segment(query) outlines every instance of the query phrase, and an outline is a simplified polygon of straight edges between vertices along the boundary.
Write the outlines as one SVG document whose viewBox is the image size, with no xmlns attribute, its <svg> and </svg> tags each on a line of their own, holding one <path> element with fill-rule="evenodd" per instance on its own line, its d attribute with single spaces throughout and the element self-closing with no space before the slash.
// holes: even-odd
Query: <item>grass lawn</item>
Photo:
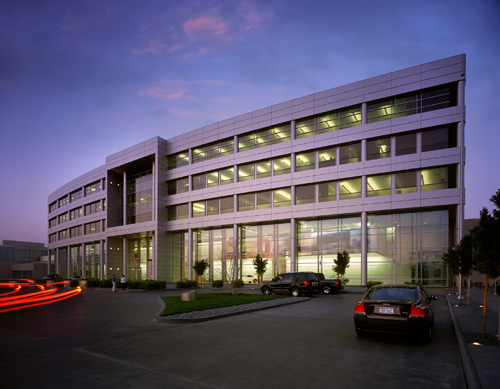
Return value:
<svg viewBox="0 0 500 389">
<path fill-rule="evenodd" d="M 227 296 L 228 292 L 221 292 L 217 293 L 209 293 L 197 294 L 197 300 L 188 302 L 182 301 L 180 296 L 173 296 L 161 297 L 165 303 L 165 308 L 160 315 L 161 316 L 211 309 L 251 303 L 272 300 L 288 297 L 290 296 L 271 295 L 247 294 L 236 296 Z"/>
</svg>

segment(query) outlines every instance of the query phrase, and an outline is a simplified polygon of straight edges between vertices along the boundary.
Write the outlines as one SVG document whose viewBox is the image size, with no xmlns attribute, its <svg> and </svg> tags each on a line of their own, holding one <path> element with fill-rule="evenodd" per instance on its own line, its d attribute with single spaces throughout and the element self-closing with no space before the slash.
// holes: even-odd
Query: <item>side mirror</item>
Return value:
<svg viewBox="0 0 500 389">
<path fill-rule="evenodd" d="M 435 300 L 433 301 L 439 300 L 439 297 L 435 296 L 429 296 L 428 299 L 430 301 Z"/>
<path fill-rule="evenodd" d="M 275 278 L 272 278 L 273 283 L 274 282 L 278 281 L 277 280 L 276 276 Z"/>
</svg>

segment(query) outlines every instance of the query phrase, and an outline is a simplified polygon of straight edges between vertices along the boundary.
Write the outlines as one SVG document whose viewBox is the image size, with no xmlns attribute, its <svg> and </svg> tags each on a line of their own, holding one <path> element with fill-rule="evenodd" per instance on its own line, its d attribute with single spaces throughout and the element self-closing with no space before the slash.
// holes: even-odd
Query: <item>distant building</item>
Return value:
<svg viewBox="0 0 500 389">
<path fill-rule="evenodd" d="M 48 250 L 43 243 L 30 242 L 6 240 L 2 240 L 2 245 L 0 245 L 0 278 L 41 278 L 47 274 Z"/>
<path fill-rule="evenodd" d="M 136 280 L 153 278 L 170 282 L 193 277 L 192 265 L 196 259 L 209 259 L 211 265 L 203 280 L 224 279 L 234 263 L 240 275 L 255 273 L 251 261 L 258 254 L 269 261 L 265 279 L 286 271 L 315 271 L 332 277 L 332 265 L 338 251 L 347 250 L 352 260 L 346 274 L 352 285 L 365 285 L 368 279 L 399 283 L 416 281 L 428 285 L 446 285 L 449 273 L 441 258 L 442 251 L 459 241 L 463 234 L 464 187 L 465 55 L 458 55 L 298 98 L 222 121 L 167 140 L 156 137 L 106 157 L 105 164 L 67 183 L 48 196 L 48 248 L 56 260 L 57 272 L 66 277 L 75 274 L 108 279 L 114 273 Z"/>
</svg>

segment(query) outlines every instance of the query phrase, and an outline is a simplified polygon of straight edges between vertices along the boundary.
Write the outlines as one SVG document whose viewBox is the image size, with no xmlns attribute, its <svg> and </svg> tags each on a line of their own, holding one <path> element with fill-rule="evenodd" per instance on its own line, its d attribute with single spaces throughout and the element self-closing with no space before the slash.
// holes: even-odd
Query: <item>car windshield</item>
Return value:
<svg viewBox="0 0 500 389">
<path fill-rule="evenodd" d="M 418 300 L 418 289 L 400 288 L 379 288 L 370 291 L 365 297 L 365 299 L 374 300 L 395 300 L 414 301 Z"/>
</svg>

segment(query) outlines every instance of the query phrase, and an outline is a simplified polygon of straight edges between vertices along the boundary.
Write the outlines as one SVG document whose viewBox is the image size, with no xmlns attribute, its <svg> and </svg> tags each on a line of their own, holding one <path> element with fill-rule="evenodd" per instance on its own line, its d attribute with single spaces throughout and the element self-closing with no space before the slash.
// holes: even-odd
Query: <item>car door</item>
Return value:
<svg viewBox="0 0 500 389">
<path fill-rule="evenodd" d="M 283 278 L 283 274 L 280 274 L 274 278 L 270 281 L 269 280 L 269 285 L 275 294 L 276 293 L 280 293 L 281 291 L 281 286 L 280 282 L 281 282 Z"/>
<path fill-rule="evenodd" d="M 293 278 L 291 273 L 287 273 L 282 275 L 284 276 L 280 282 L 279 281 L 281 293 L 289 293 L 290 289 L 292 284 Z"/>
</svg>

